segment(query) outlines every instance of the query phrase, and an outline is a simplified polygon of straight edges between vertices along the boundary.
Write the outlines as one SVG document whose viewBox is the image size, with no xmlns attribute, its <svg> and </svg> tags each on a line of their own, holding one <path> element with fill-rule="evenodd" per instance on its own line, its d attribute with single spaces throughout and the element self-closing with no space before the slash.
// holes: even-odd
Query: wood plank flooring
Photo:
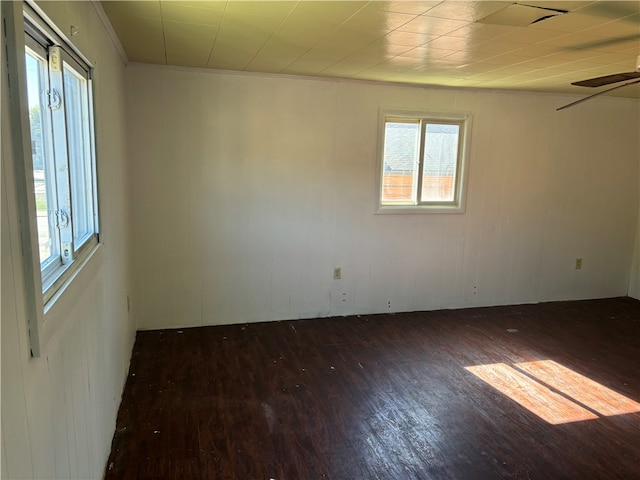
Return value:
<svg viewBox="0 0 640 480">
<path fill-rule="evenodd" d="M 640 301 L 626 298 L 501 307 L 292 321 L 145 332 L 138 333 L 106 471 L 106 479 L 230 479 L 247 480 L 356 479 L 520 479 L 524 480 L 551 479 L 640 479 L 640 333 Z"/>
</svg>

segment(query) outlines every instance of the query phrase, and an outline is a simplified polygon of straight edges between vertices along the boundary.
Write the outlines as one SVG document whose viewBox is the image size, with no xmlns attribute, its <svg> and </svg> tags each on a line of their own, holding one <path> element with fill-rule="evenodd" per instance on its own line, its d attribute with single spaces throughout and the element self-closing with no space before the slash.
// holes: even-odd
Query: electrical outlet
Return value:
<svg viewBox="0 0 640 480">
<path fill-rule="evenodd" d="M 582 269 L 583 259 L 581 258 L 576 258 L 575 263 L 575 269 Z"/>
<path fill-rule="evenodd" d="M 335 267 L 334 270 L 333 276 L 334 280 L 338 280 L 341 279 L 341 267 Z"/>
</svg>

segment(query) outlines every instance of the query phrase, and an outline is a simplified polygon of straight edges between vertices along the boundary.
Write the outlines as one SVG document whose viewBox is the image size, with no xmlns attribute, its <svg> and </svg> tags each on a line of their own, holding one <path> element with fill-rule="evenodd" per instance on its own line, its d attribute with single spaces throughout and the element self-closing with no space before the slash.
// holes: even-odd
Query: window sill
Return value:
<svg viewBox="0 0 640 480">
<path fill-rule="evenodd" d="M 437 205 L 439 206 L 431 205 L 379 205 L 374 214 L 454 214 L 465 213 L 465 207 L 458 205 Z"/>
</svg>

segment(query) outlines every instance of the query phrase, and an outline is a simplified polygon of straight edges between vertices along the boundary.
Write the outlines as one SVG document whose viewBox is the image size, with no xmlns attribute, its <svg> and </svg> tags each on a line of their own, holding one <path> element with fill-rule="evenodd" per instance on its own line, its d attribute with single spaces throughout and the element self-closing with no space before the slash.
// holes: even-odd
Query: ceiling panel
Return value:
<svg viewBox="0 0 640 480">
<path fill-rule="evenodd" d="M 589 94 L 598 90 L 570 85 L 572 81 L 634 69 L 640 50 L 640 1 L 526 1 L 529 7 L 564 9 L 567 13 L 529 25 L 480 23 L 489 21 L 495 13 L 502 23 L 513 1 L 359 1 L 324 1 L 320 0 L 282 1 L 249 1 L 241 0 L 199 1 L 134 0 L 130 1 L 103 1 L 102 5 L 130 61 L 216 69 L 309 75 L 422 84 L 562 92 Z M 611 94 L 639 98 L 640 89 L 632 86 L 617 90 Z"/>
<path fill-rule="evenodd" d="M 617 21 L 602 22 L 594 26 L 584 30 L 584 33 L 588 35 L 616 39 L 622 37 L 626 37 L 638 39 L 640 36 L 640 13 Z"/>
<path fill-rule="evenodd" d="M 402 25 L 399 29 L 403 31 L 428 34 L 433 35 L 445 35 L 459 29 L 469 25 L 471 22 L 460 20 L 448 19 L 436 17 L 432 17 L 425 15 L 421 15 Z"/>
<path fill-rule="evenodd" d="M 368 2 L 350 1 L 333 1 L 329 2 L 317 1 L 304 1 L 302 2 L 291 2 L 294 7 L 291 13 L 291 19 L 299 25 L 303 25 L 311 26 L 315 24 L 319 24 L 328 32 L 336 28 L 348 20 L 365 6 Z"/>
<path fill-rule="evenodd" d="M 161 12 L 163 20 L 181 22 L 188 24 L 203 25 L 211 25 L 216 26 L 220 24 L 225 10 L 219 6 L 213 9 L 210 4 L 201 2 L 194 2 L 194 5 L 188 5 L 181 2 L 171 1 L 173 2 L 161 2 Z M 214 8 L 217 4 L 213 4 Z"/>
<path fill-rule="evenodd" d="M 575 8 L 576 11 L 584 14 L 591 15 L 603 18 L 608 18 L 612 19 L 625 18 L 632 15 L 640 13 L 640 2 L 634 1 L 603 1 L 593 2 L 575 2 L 583 4 Z"/>
<path fill-rule="evenodd" d="M 183 22 L 168 21 L 164 20 L 164 40 L 166 48 L 166 55 L 167 63 L 180 66 L 191 66 L 204 69 L 207 65 L 213 43 L 210 39 L 216 34 L 217 26 L 213 25 L 206 25 L 194 24 L 187 27 Z"/>
<path fill-rule="evenodd" d="M 418 0 L 414 1 L 378 1 L 364 2 L 368 4 L 364 8 L 369 9 L 378 10 L 416 15 L 420 15 L 425 13 L 434 7 L 441 3 L 441 1 L 421 1 Z"/>
<path fill-rule="evenodd" d="M 490 15 L 509 6 L 512 2 L 490 1 L 451 1 L 447 2 L 441 2 L 428 11 L 427 15 L 433 17 L 467 21 L 468 22 L 474 22 Z"/>
</svg>

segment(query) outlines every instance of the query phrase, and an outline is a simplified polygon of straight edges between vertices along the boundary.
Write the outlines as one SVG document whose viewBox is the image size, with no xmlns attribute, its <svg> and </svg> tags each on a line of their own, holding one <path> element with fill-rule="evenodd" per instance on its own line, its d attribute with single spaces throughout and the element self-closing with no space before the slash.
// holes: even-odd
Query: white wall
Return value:
<svg viewBox="0 0 640 480">
<path fill-rule="evenodd" d="M 91 2 L 45 2 L 41 6 L 65 33 L 72 23 L 81 31 L 73 40 L 96 67 L 95 94 L 98 169 L 101 207 L 101 224 L 103 245 L 90 264 L 71 285 L 46 317 L 40 358 L 30 358 L 25 315 L 25 296 L 20 258 L 18 224 L 10 146 L 11 130 L 17 122 L 7 118 L 6 93 L 3 87 L 2 225 L 2 478 L 13 479 L 97 479 L 102 478 L 115 426 L 115 418 L 128 368 L 134 337 L 135 319 L 127 313 L 126 295 L 131 291 L 130 227 L 124 116 L 124 67 Z"/>
<path fill-rule="evenodd" d="M 472 91 L 346 83 L 267 76 L 202 72 L 145 66 L 127 67 L 134 230 L 135 292 L 139 329 L 173 327 L 392 311 L 406 311 L 627 295 L 638 216 L 638 101 L 602 97 L 560 113 L 555 108 L 573 99 L 561 96 Z M 383 106 L 471 112 L 474 116 L 467 213 L 445 215 L 373 215 L 378 107 Z M 333 266 L 342 266 L 343 280 L 332 280 Z M 584 258 L 583 270 L 574 270 L 576 257 Z"/>
</svg>

